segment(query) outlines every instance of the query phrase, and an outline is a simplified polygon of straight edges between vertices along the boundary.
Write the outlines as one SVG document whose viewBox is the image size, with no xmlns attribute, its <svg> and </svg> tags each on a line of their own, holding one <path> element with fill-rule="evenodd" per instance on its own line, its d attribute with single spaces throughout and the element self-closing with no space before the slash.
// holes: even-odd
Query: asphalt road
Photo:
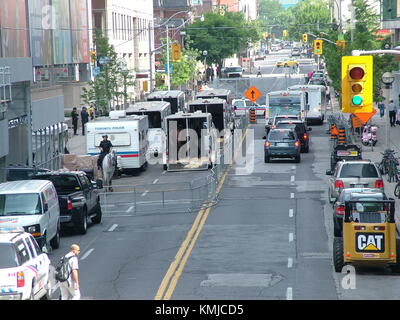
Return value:
<svg viewBox="0 0 400 320">
<path fill-rule="evenodd" d="M 254 143 L 244 140 L 248 151 L 255 153 L 248 172 L 240 165 L 233 166 L 223 177 L 219 189 L 220 193 L 216 202 L 207 204 L 204 209 L 192 212 L 180 210 L 161 211 L 153 210 L 135 212 L 132 208 L 132 193 L 121 195 L 103 207 L 103 220 L 101 224 L 90 226 L 86 235 L 82 236 L 67 232 L 63 233 L 60 248 L 49 254 L 54 265 L 73 243 L 80 244 L 81 252 L 79 263 L 82 299 L 145 299 L 200 300 L 221 299 L 225 300 L 344 299 L 399 299 L 400 278 L 386 270 L 358 270 L 352 283 L 345 282 L 347 275 L 334 272 L 332 261 L 332 245 L 333 239 L 332 210 L 327 200 L 327 177 L 325 171 L 329 165 L 329 137 L 326 133 L 326 126 L 312 126 L 310 152 L 302 155 L 301 163 L 296 164 L 288 160 L 276 161 L 267 164 L 263 163 L 263 120 L 257 124 L 251 125 L 246 137 L 254 136 Z M 209 172 L 166 172 L 159 166 L 150 166 L 146 171 L 134 176 L 125 176 L 113 183 L 127 186 L 168 184 L 174 186 L 187 182 L 194 178 L 205 177 Z M 273 62 L 280 54 L 271 54 L 268 60 L 259 62 L 263 71 L 275 72 Z M 144 202 L 148 196 L 151 200 L 155 195 L 145 190 L 137 197 Z M 314 69 L 315 65 L 301 66 L 301 72 Z M 284 89 L 285 81 L 280 81 L 276 89 Z M 58 298 L 59 290 L 55 290 L 53 298 Z"/>
</svg>

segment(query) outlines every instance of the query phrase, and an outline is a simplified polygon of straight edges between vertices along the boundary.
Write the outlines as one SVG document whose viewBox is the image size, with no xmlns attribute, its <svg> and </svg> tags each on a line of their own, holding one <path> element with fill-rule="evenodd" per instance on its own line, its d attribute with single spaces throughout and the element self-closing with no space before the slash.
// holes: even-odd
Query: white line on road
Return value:
<svg viewBox="0 0 400 320">
<path fill-rule="evenodd" d="M 295 198 L 294 197 L 294 193 L 291 193 L 290 196 L 291 199 Z"/>
<path fill-rule="evenodd" d="M 112 225 L 108 231 L 109 232 L 111 232 L 115 230 L 118 226 L 118 224 L 113 224 L 115 225 Z"/>
<path fill-rule="evenodd" d="M 294 237 L 293 233 L 289 233 L 289 242 L 293 242 L 294 238 Z"/>
<path fill-rule="evenodd" d="M 129 213 L 134 209 L 134 206 L 130 206 L 127 210 L 126 212 Z"/>
<path fill-rule="evenodd" d="M 153 184 L 156 184 L 159 180 L 160 179 L 155 179 L 153 182 Z"/>
<path fill-rule="evenodd" d="M 296 168 L 296 166 L 292 166 L 292 170 L 295 170 Z"/>
<path fill-rule="evenodd" d="M 293 264 L 293 259 L 289 257 L 288 260 L 288 268 L 292 268 Z"/>
<path fill-rule="evenodd" d="M 293 174 L 291 177 L 291 182 L 294 182 L 295 180 L 295 176 Z"/>
<path fill-rule="evenodd" d="M 167 171 L 165 169 L 162 173 L 163 176 Z"/>
<path fill-rule="evenodd" d="M 93 248 L 89 250 L 79 259 L 82 260 L 83 260 L 87 258 L 94 250 Z"/>
<path fill-rule="evenodd" d="M 141 196 L 143 197 L 147 195 L 146 194 L 150 191 L 146 190 L 144 193 L 143 192 Z"/>
<path fill-rule="evenodd" d="M 293 291 L 291 287 L 288 287 L 286 291 L 286 299 L 288 300 L 292 300 L 293 298 Z"/>
<path fill-rule="evenodd" d="M 289 209 L 289 217 L 293 217 L 293 214 L 294 210 L 293 209 Z"/>
</svg>

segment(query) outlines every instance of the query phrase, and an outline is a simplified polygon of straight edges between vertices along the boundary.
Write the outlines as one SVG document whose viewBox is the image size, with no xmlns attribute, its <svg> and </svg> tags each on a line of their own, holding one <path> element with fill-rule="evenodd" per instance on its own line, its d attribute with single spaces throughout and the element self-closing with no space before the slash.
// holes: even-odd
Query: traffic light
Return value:
<svg viewBox="0 0 400 320">
<path fill-rule="evenodd" d="M 314 41 L 314 54 L 317 55 L 321 55 L 323 51 L 323 40 L 319 39 L 315 40 Z"/>
<path fill-rule="evenodd" d="M 302 40 L 304 43 L 308 42 L 308 35 L 306 34 L 302 34 Z"/>
<path fill-rule="evenodd" d="M 92 48 L 90 51 L 90 59 L 92 64 L 96 63 L 95 62 L 96 56 L 96 50 L 95 52 Z"/>
<path fill-rule="evenodd" d="M 342 56 L 342 112 L 347 113 L 369 113 L 373 111 L 373 56 Z"/>
<path fill-rule="evenodd" d="M 286 38 L 287 36 L 287 30 L 283 30 L 283 37 Z"/>
<path fill-rule="evenodd" d="M 181 57 L 181 49 L 179 44 L 172 44 L 171 49 L 172 47 L 172 61 L 176 62 L 179 61 L 180 61 Z"/>
</svg>

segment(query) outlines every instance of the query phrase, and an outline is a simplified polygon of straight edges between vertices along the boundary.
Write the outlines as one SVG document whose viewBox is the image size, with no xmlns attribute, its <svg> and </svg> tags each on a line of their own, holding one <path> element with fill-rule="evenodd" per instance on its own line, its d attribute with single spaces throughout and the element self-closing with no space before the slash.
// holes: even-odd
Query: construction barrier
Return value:
<svg viewBox="0 0 400 320">
<path fill-rule="evenodd" d="M 346 144 L 346 135 L 345 128 L 339 128 L 338 141 L 339 144 Z"/>
<path fill-rule="evenodd" d="M 256 116 L 256 112 L 255 108 L 250 108 L 249 112 L 250 122 L 251 123 L 257 123 Z"/>
<path fill-rule="evenodd" d="M 330 129 L 331 139 L 332 140 L 336 140 L 338 136 L 339 132 L 335 124 L 332 124 Z"/>
</svg>

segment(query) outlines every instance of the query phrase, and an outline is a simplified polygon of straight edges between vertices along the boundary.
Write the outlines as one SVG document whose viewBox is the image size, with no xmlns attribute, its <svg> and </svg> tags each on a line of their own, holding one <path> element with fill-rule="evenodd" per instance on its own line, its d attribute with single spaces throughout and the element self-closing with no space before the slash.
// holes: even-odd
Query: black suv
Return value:
<svg viewBox="0 0 400 320">
<path fill-rule="evenodd" d="M 312 128 L 308 128 L 305 123 L 301 120 L 282 120 L 277 123 L 276 126 L 277 129 L 294 129 L 301 143 L 301 152 L 309 153 L 309 136 L 308 131 L 312 131 Z"/>
</svg>

